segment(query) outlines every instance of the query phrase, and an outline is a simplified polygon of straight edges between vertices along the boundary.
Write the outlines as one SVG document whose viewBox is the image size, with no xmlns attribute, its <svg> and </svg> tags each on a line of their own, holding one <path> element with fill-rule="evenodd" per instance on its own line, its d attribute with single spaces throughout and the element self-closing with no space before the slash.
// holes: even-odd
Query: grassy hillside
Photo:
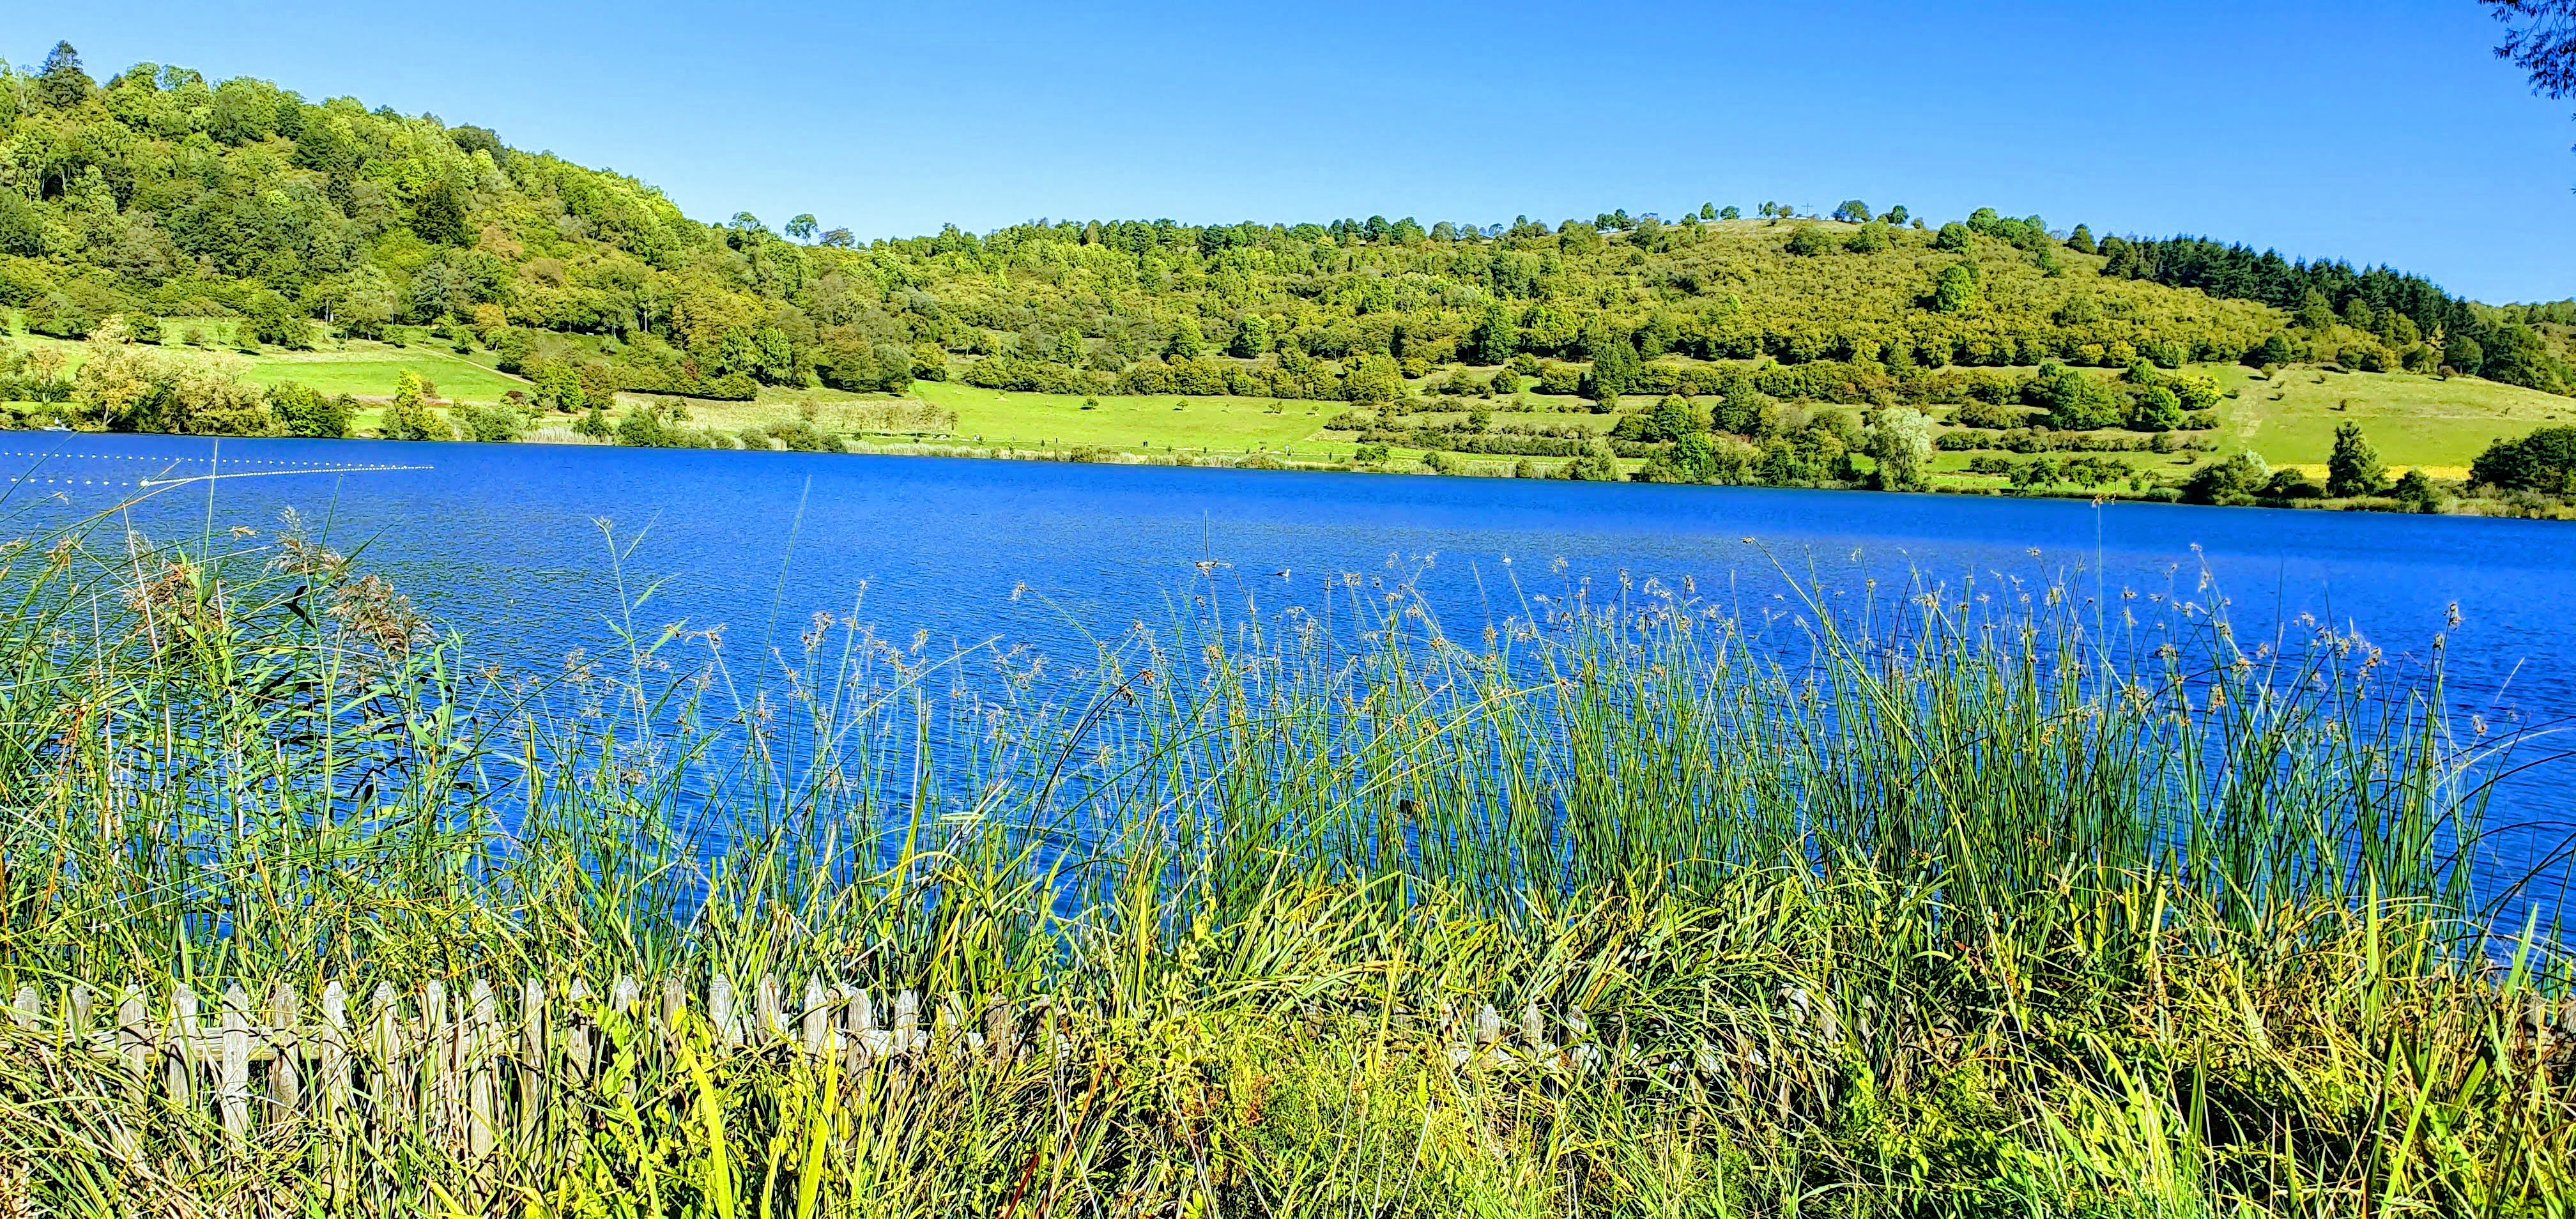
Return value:
<svg viewBox="0 0 2576 1219">
<path fill-rule="evenodd" d="M 2464 478 L 2470 461 L 2493 440 L 2521 436 L 2536 426 L 2576 420 L 2576 400 L 2470 377 L 2352 373 L 2307 366 L 2284 369 L 2270 377 L 2241 366 L 2219 366 L 2209 370 L 2238 396 L 2218 408 L 2223 444 L 2257 452 L 2275 465 L 2323 465 L 2336 426 L 2346 420 L 2361 425 L 2391 465 L 2428 467 L 2437 477 Z"/>
</svg>

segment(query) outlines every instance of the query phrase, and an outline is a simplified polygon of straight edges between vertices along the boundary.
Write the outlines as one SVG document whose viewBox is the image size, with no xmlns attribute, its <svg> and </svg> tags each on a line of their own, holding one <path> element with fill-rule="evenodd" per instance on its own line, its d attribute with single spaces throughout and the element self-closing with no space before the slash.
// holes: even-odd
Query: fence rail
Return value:
<svg viewBox="0 0 2576 1219">
<path fill-rule="evenodd" d="M 809 977 L 794 996 L 776 976 L 758 979 L 747 998 L 720 976 L 699 992 L 668 978 L 652 996 L 632 977 L 621 977 L 601 996 L 578 979 L 558 989 L 530 978 L 507 997 L 479 979 L 458 992 L 435 980 L 410 993 L 380 982 L 362 998 L 341 981 L 326 984 L 314 1006 L 291 983 L 275 983 L 260 997 L 236 981 L 211 1001 L 184 983 L 159 996 L 125 985 L 108 1007 L 102 989 L 76 983 L 50 996 L 31 983 L 17 989 L 7 1014 L 16 1032 L 98 1060 L 135 1107 L 155 1101 L 217 1121 L 230 1139 L 245 1140 L 272 1123 L 321 1119 L 355 1128 L 425 1126 L 444 1144 L 480 1159 L 506 1131 L 530 1131 L 550 1121 L 549 1106 L 600 1081 L 613 1053 L 642 1054 L 665 1066 L 686 1053 L 774 1052 L 800 1054 L 850 1073 L 918 1071 L 1068 1054 L 1079 1022 L 1047 999 L 989 1001 L 973 1013 L 957 994 L 939 995 L 927 1013 L 916 990 L 881 993 Z M 1451 1007 L 1406 1025 L 1438 1039 L 1452 1064 L 1584 1072 L 1604 1061 L 1586 1016 L 1570 1009 L 1551 1016 L 1532 1002 L 1510 1022 L 1490 1002 L 1464 1014 Z"/>
</svg>

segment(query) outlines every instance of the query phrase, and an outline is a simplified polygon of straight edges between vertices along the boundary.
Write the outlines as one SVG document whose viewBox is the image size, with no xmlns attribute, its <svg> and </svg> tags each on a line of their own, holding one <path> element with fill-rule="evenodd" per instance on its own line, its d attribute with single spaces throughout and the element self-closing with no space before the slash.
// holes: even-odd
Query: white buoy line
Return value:
<svg viewBox="0 0 2576 1219">
<path fill-rule="evenodd" d="M 217 458 L 182 455 L 147 455 L 5 450 L 0 450 L 0 456 L 63 460 L 118 460 L 169 464 L 175 462 L 216 462 Z M 321 462 L 300 462 L 239 458 L 223 458 L 219 464 L 223 466 L 257 466 L 291 470 L 319 472 L 346 472 L 362 470 L 416 470 L 430 467 L 382 464 L 337 465 Z"/>
<path fill-rule="evenodd" d="M 142 479 L 135 485 L 145 488 L 169 486 L 202 481 L 262 477 L 340 473 L 407 471 L 425 471 L 435 469 L 431 466 L 369 465 L 361 466 L 200 474 L 158 479 Z"/>
<path fill-rule="evenodd" d="M 179 485 L 201 481 L 277 476 L 432 470 L 432 466 L 367 465 L 348 467 L 215 473 L 134 480 L 59 478 L 24 475 L 13 478 L 0 478 L 0 487 L 12 485 L 86 486 L 90 487 L 147 489 Z"/>
</svg>

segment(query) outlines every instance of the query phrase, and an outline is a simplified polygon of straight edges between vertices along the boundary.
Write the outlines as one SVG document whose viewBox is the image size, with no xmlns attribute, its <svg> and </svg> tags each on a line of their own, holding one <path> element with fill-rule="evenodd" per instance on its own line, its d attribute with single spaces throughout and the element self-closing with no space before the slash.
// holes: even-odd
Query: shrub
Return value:
<svg viewBox="0 0 2576 1219">
<path fill-rule="evenodd" d="M 470 404 L 459 407 L 455 413 L 463 438 L 481 442 L 511 442 L 520 440 L 529 425 L 528 416 L 518 408 L 505 404 Z"/>
<path fill-rule="evenodd" d="M 2061 430 L 2089 430 L 2112 426 L 2120 422 L 2120 404 L 2109 386 L 2076 370 L 2055 362 L 2044 364 L 2038 376 L 2023 389 L 2025 401 L 2046 411 L 2048 426 Z"/>
<path fill-rule="evenodd" d="M 2184 497 L 2191 502 L 2209 504 L 2247 503 L 2264 490 L 2272 477 L 2268 465 L 2259 455 L 2249 452 L 2240 452 L 2203 467 L 2193 475 L 2184 488 Z"/>
<path fill-rule="evenodd" d="M 2558 494 L 2576 494 L 2576 425 L 2540 427 L 2519 440 L 2493 442 L 2471 463 L 2470 485 Z"/>
<path fill-rule="evenodd" d="M 268 402 L 285 434 L 291 436 L 317 438 L 339 438 L 347 436 L 356 410 L 355 400 L 347 394 L 326 397 L 318 391 L 294 382 L 284 382 L 267 391 Z"/>
<path fill-rule="evenodd" d="M 2160 433 L 2180 426 L 2183 421 L 2183 412 L 2180 398 L 2172 389 L 2162 385 L 2147 385 L 2133 392 L 2124 423 L 2131 430 Z"/>
<path fill-rule="evenodd" d="M 454 438 L 451 426 L 427 403 L 431 386 L 415 373 L 407 370 L 399 374 L 395 393 L 383 416 L 380 431 L 384 438 L 398 440 L 445 440 Z"/>
</svg>

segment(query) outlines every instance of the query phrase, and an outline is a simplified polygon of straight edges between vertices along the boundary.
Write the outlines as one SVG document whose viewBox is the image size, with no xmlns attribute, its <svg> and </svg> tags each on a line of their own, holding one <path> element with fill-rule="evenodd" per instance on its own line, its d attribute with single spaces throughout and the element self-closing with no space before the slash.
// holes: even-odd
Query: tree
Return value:
<svg viewBox="0 0 2576 1219">
<path fill-rule="evenodd" d="M 1674 442 L 1699 431 L 1696 419 L 1687 401 L 1678 395 L 1665 395 L 1645 418 L 1642 438 L 1650 442 Z"/>
<path fill-rule="evenodd" d="M 2534 93 L 2559 101 L 2576 95 L 2576 0 L 2480 0 L 2490 8 L 2494 17 L 2508 26 L 2508 37 L 2494 51 L 2499 58 L 2509 59 L 2527 73 Z"/>
<path fill-rule="evenodd" d="M 2076 369 L 2052 361 L 2043 365 L 2039 373 L 2023 390 L 2024 401 L 2048 411 L 2047 425 L 2058 430 L 2090 430 L 2112 426 L 2120 422 L 2120 405 L 2110 387 Z"/>
<path fill-rule="evenodd" d="M 2346 420 L 2337 426 L 2330 459 L 2326 486 L 2327 494 L 2337 497 L 2353 497 L 2379 494 L 2385 477 L 2384 466 L 2375 448 L 2366 440 L 2358 423 Z"/>
<path fill-rule="evenodd" d="M 1855 199 L 1844 201 L 1837 206 L 1831 214 L 1831 219 L 1857 224 L 1864 223 L 1872 219 L 1874 214 L 1865 202 Z"/>
<path fill-rule="evenodd" d="M 1931 305 L 1934 311 L 1946 314 L 1966 313 L 1976 308 L 1983 300 L 1975 264 L 1963 261 L 1946 266 L 1937 277 Z"/>
<path fill-rule="evenodd" d="M 855 244 L 855 237 L 848 228 L 834 228 L 823 233 L 820 238 L 820 243 L 828 247 L 848 248 Z"/>
<path fill-rule="evenodd" d="M 1935 248 L 1951 252 L 1967 252 L 1971 245 L 1971 230 L 1965 225 L 1955 221 L 1944 223 L 1939 230 L 1934 241 Z"/>
<path fill-rule="evenodd" d="M 2179 427 L 2184 420 L 2181 398 L 2174 389 L 2161 384 L 2144 386 L 2135 392 L 2125 423 L 2132 430 L 2150 432 L 2166 431 Z"/>
<path fill-rule="evenodd" d="M 1563 477 L 1574 481 L 1620 481 L 1621 472 L 1613 454 L 1605 443 L 1596 441 L 1563 468 Z"/>
<path fill-rule="evenodd" d="M 2488 486 L 2509 490 L 2528 490 L 2559 494 L 2576 493 L 2576 426 L 2540 427 L 2519 440 L 2499 440 L 2490 444 L 2472 463 L 2469 480 L 2472 486 Z"/>
<path fill-rule="evenodd" d="M 1741 219 L 1741 211 L 1737 206 L 1729 205 L 1719 210 L 1718 219 L 1732 221 Z"/>
<path fill-rule="evenodd" d="M 2078 224 L 2065 242 L 2067 247 L 2080 253 L 2091 255 L 2100 251 L 2087 225 Z"/>
<path fill-rule="evenodd" d="M 2421 468 L 2411 468 L 2397 480 L 2390 493 L 2392 498 L 2401 503 L 2413 506 L 2418 512 L 2432 512 L 2438 507 L 2440 496 L 2431 479 Z"/>
<path fill-rule="evenodd" d="M 2305 292 L 2302 302 L 2294 314 L 2296 325 L 2312 333 L 2322 333 L 2337 323 L 2337 316 L 2331 304 L 2321 291 L 2311 288 Z"/>
<path fill-rule="evenodd" d="M 463 192 L 445 178 L 439 178 L 428 184 L 413 201 L 412 230 L 424 240 L 443 245 L 462 246 L 468 241 L 467 204 Z"/>
<path fill-rule="evenodd" d="M 326 396 L 314 389 L 294 382 L 284 382 L 270 388 L 267 394 L 269 404 L 285 434 L 289 436 L 319 438 L 341 438 L 347 436 L 355 409 L 354 399 L 347 395 Z"/>
<path fill-rule="evenodd" d="M 1796 229 L 1787 241 L 1784 247 L 1788 253 L 1801 256 L 1813 256 L 1828 252 L 1834 244 L 1819 227 L 1810 224 L 1805 224 Z"/>
<path fill-rule="evenodd" d="M 1255 358 L 1269 353 L 1274 345 L 1269 319 L 1261 314 L 1249 314 L 1242 319 L 1228 349 L 1228 354 L 1241 358 Z"/>
<path fill-rule="evenodd" d="M 784 231 L 790 238 L 800 242 L 808 241 L 818 232 L 818 221 L 814 215 L 807 213 L 795 216 L 784 227 Z"/>
<path fill-rule="evenodd" d="M 96 90 L 95 82 L 83 70 L 77 51 L 66 41 L 60 41 L 48 56 L 43 67 L 37 75 L 37 96 L 42 103 L 56 109 L 70 109 L 85 103 Z"/>
<path fill-rule="evenodd" d="M 1593 362 L 1589 383 L 1589 395 L 1596 404 L 1596 410 L 1604 411 L 1615 408 L 1619 396 L 1632 385 L 1641 365 L 1633 343 L 1627 335 L 1609 327 L 1596 325 L 1584 335 L 1584 345 Z"/>
<path fill-rule="evenodd" d="M 1902 407 L 1881 411 L 1869 436 L 1866 451 L 1877 463 L 1876 481 L 1881 490 L 1918 491 L 1927 485 L 1926 474 L 1933 448 L 1933 422 L 1921 411 Z"/>
<path fill-rule="evenodd" d="M 1520 350 L 1520 332 L 1505 309 L 1497 305 L 1488 308 L 1469 332 L 1467 345 L 1462 354 L 1469 362 L 1481 365 L 1495 365 L 1505 363 Z"/>
<path fill-rule="evenodd" d="M 1892 240 L 1889 234 L 1889 225 L 1884 220 L 1869 220 L 1847 240 L 1846 247 L 1850 252 L 1867 254 L 1882 252 L 1891 247 Z"/>
<path fill-rule="evenodd" d="M 398 440 L 444 440 L 452 438 L 452 430 L 428 403 L 428 386 L 416 373 L 406 370 L 399 374 L 394 395 L 385 411 L 380 427 L 383 438 Z"/>
<path fill-rule="evenodd" d="M 2184 498 L 2195 503 L 2219 504 L 2248 502 L 2270 482 L 2271 473 L 2268 464 L 2258 455 L 2251 452 L 2240 452 L 2203 467 L 2184 487 Z"/>
</svg>

